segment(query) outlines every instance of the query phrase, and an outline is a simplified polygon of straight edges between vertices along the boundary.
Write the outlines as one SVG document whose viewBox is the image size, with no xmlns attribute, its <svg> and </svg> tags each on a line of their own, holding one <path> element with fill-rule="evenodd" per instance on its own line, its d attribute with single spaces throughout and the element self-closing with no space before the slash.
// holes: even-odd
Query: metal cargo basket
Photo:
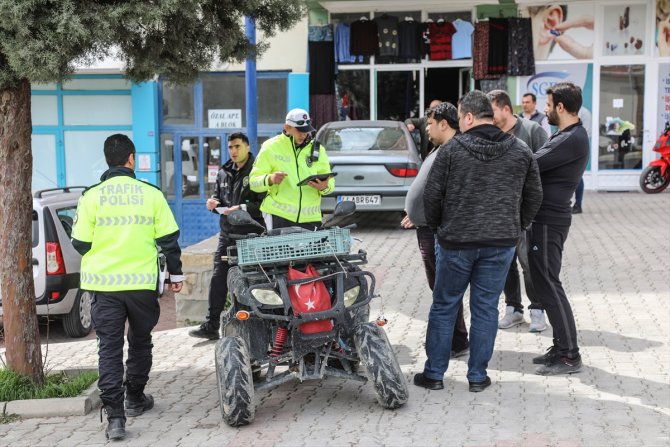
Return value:
<svg viewBox="0 0 670 447">
<path fill-rule="evenodd" d="M 332 229 L 283 235 L 237 240 L 238 265 L 248 265 L 262 263 L 289 263 L 296 260 L 311 259 L 337 255 L 344 255 L 349 253 L 351 245 L 350 229 L 333 228 Z"/>
</svg>

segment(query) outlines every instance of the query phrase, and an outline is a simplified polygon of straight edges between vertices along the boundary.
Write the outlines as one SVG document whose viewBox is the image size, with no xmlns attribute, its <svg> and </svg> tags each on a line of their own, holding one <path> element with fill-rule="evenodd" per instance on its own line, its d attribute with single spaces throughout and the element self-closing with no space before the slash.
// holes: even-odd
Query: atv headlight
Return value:
<svg viewBox="0 0 670 447">
<path fill-rule="evenodd" d="M 358 285 L 344 292 L 344 303 L 345 307 L 348 307 L 354 304 L 360 292 L 360 286 Z"/>
<path fill-rule="evenodd" d="M 274 290 L 270 289 L 254 289 L 250 292 L 254 298 L 262 304 L 269 305 L 282 305 L 283 303 L 281 296 Z"/>
</svg>

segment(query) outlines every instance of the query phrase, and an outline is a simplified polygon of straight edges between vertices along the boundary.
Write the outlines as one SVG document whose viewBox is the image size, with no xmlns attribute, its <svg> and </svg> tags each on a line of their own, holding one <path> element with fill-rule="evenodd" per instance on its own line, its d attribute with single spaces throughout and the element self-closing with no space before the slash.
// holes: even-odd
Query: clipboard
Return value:
<svg viewBox="0 0 670 447">
<path fill-rule="evenodd" d="M 322 180 L 326 180 L 330 177 L 334 177 L 338 174 L 335 172 L 329 172 L 331 173 L 326 173 L 313 175 L 306 178 L 301 181 L 296 185 L 299 186 L 304 186 L 308 185 L 309 182 L 317 179 Z"/>
</svg>

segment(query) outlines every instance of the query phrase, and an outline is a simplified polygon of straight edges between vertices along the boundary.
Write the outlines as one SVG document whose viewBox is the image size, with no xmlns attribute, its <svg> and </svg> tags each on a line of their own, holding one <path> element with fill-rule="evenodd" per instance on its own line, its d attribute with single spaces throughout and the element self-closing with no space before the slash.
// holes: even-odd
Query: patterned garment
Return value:
<svg viewBox="0 0 670 447">
<path fill-rule="evenodd" d="M 329 122 L 338 120 L 336 97 L 335 95 L 310 95 L 310 115 L 312 119 L 312 125 L 317 129 Z"/>
<path fill-rule="evenodd" d="M 440 23 L 431 23 L 429 27 L 430 45 L 430 60 L 447 60 L 452 58 L 452 37 L 457 31 L 453 24 L 447 21 Z"/>
<path fill-rule="evenodd" d="M 476 80 L 497 79 L 501 76 L 488 74 L 488 62 L 489 40 L 489 21 L 480 21 L 475 24 L 475 29 L 473 41 L 473 78 Z"/>
<path fill-rule="evenodd" d="M 533 50 L 531 18 L 510 18 L 509 23 L 508 38 L 509 42 L 508 53 L 508 61 L 507 74 L 514 76 L 530 76 L 535 74 L 535 62 Z"/>
<path fill-rule="evenodd" d="M 378 52 L 379 56 L 397 56 L 399 51 L 398 32 L 398 20 L 396 16 L 383 15 L 374 19 L 377 25 L 377 30 L 379 38 L 379 50 Z"/>
<path fill-rule="evenodd" d="M 509 27 L 507 18 L 489 18 L 489 36 L 488 59 L 488 74 L 504 74 L 507 72 L 508 58 L 508 31 Z"/>
<path fill-rule="evenodd" d="M 379 41 L 377 31 L 377 26 L 375 22 L 368 20 L 357 20 L 351 24 L 350 47 L 350 54 L 355 55 L 371 56 L 375 54 L 378 49 Z"/>
<path fill-rule="evenodd" d="M 323 26 L 308 26 L 308 41 L 334 41 L 332 25 L 331 24 Z"/>
</svg>

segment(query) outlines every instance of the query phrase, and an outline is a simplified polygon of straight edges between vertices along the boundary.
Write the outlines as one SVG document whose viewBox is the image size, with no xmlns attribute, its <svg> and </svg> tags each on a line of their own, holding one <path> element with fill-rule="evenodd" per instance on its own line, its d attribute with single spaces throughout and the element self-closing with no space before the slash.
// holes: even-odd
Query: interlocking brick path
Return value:
<svg viewBox="0 0 670 447">
<path fill-rule="evenodd" d="M 538 334 L 528 333 L 528 324 L 499 332 L 488 372 L 494 384 L 482 393 L 467 392 L 467 357 L 453 360 L 445 376 L 445 390 L 431 392 L 411 385 L 408 404 L 395 412 L 378 407 L 371 385 L 335 379 L 302 383 L 292 382 L 258 395 L 255 423 L 235 430 L 222 423 L 219 411 L 214 364 L 214 343 L 190 338 L 186 327 L 154 333 L 154 364 L 148 389 L 156 398 L 156 408 L 141 417 L 127 419 L 128 439 L 113 445 L 208 446 L 497 446 L 501 447 L 572 446 L 670 446 L 670 318 L 668 282 L 670 267 L 670 192 L 654 196 L 637 193 L 586 193 L 583 214 L 575 216 L 565 250 L 561 277 L 575 313 L 584 364 L 583 372 L 570 376 L 544 377 L 535 375 L 531 359 L 551 345 L 551 330 Z M 424 338 L 431 297 L 427 287 L 414 232 L 399 229 L 399 214 L 363 215 L 353 235 L 363 240 L 353 246 L 368 250 L 371 270 L 377 275 L 386 318 L 390 323 L 385 327 L 407 379 L 422 369 L 425 359 Z M 0 445 L 23 446 L 49 445 L 84 446 L 105 444 L 104 428 L 95 412 L 81 417 L 30 419 L 0 426 Z M 96 366 L 94 340 L 52 344 L 49 355 L 54 366 Z M 382 300 L 373 302 L 373 319 L 381 310 Z M 466 321 L 469 316 L 466 293 Z"/>
</svg>

